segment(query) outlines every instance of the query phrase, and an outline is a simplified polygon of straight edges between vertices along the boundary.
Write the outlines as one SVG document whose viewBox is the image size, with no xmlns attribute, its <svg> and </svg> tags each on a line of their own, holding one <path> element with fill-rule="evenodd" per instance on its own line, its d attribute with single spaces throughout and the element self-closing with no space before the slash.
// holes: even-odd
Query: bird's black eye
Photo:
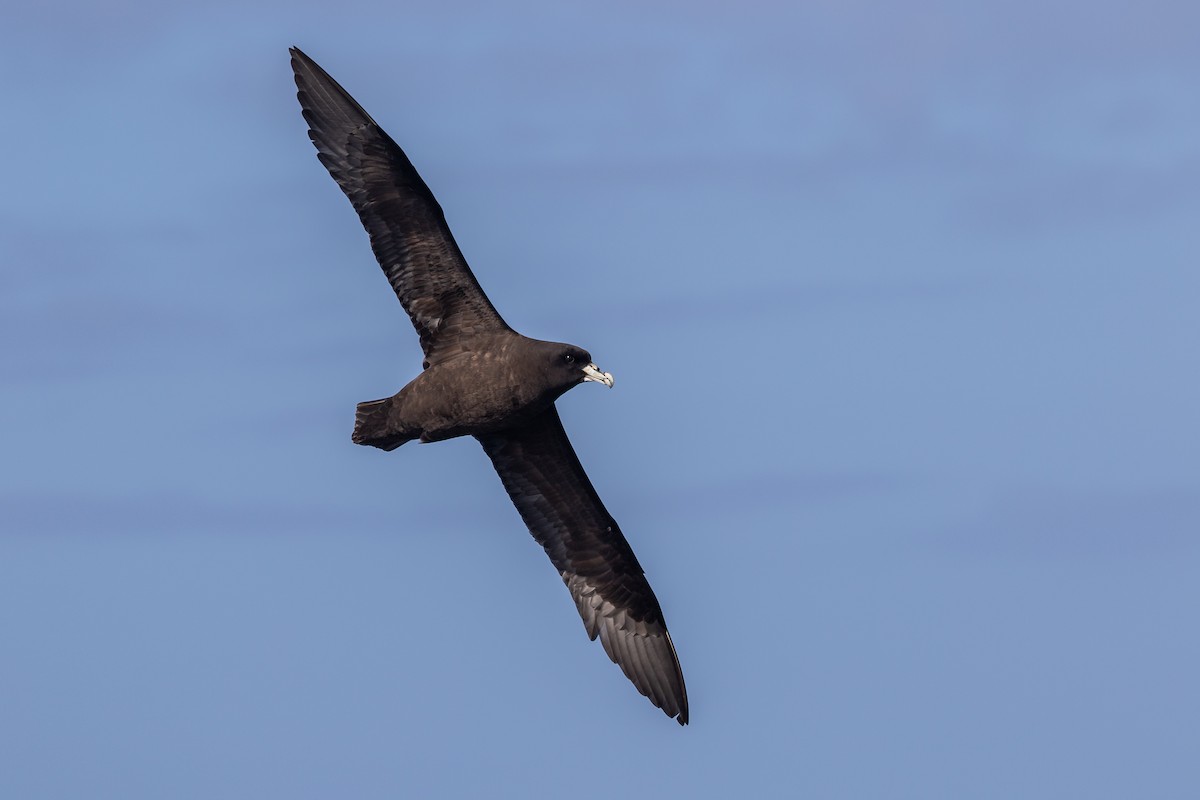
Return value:
<svg viewBox="0 0 1200 800">
<path fill-rule="evenodd" d="M 568 364 L 572 364 L 575 360 L 575 356 L 570 353 L 566 353 L 563 357 L 564 362 Z"/>
</svg>

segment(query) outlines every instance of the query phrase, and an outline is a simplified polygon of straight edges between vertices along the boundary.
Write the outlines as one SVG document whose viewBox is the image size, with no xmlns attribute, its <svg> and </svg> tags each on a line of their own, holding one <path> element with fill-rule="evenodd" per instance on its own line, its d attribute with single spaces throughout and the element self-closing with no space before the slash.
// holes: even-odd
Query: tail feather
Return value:
<svg viewBox="0 0 1200 800">
<path fill-rule="evenodd" d="M 392 428 L 389 420 L 394 398 L 390 398 L 359 403 L 357 406 L 352 441 L 357 444 L 373 446 L 390 452 L 415 437 Z"/>
</svg>

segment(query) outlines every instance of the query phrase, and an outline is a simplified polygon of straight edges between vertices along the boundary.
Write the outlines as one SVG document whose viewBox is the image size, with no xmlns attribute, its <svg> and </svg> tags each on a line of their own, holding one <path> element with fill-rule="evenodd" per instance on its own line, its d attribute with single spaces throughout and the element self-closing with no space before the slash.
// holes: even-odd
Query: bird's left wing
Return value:
<svg viewBox="0 0 1200 800">
<path fill-rule="evenodd" d="M 490 333 L 509 329 L 480 287 L 448 228 L 442 209 L 401 148 L 333 78 L 298 48 L 290 49 L 300 104 L 319 158 L 348 197 L 370 236 L 371 246 L 385 274 L 418 333 L 427 367 L 461 352 L 464 339 L 480 333 Z"/>
<path fill-rule="evenodd" d="M 491 459 L 507 491 L 533 536 L 545 549 L 575 601 L 591 640 L 599 636 L 607 654 L 617 663 L 639 691 L 682 725 L 688 722 L 688 704 L 682 672 L 658 602 L 630 546 L 596 494 L 573 449 L 553 405 L 526 426 L 477 437 Z"/>
</svg>

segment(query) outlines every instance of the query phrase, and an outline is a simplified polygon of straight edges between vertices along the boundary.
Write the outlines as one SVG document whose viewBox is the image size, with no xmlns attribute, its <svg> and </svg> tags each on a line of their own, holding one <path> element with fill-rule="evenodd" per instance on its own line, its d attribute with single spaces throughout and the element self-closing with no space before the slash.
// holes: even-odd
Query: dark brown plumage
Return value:
<svg viewBox="0 0 1200 800">
<path fill-rule="evenodd" d="M 642 694 L 682 725 L 689 720 L 683 676 L 659 605 L 628 542 L 592 487 L 563 429 L 553 402 L 570 388 L 588 380 L 612 385 L 612 376 L 599 371 L 586 351 L 572 345 L 528 339 L 512 330 L 498 314 L 478 284 L 448 228 L 441 208 L 402 150 L 334 80 L 300 50 L 291 49 L 299 100 L 320 160 L 351 201 L 369 235 L 373 252 L 419 335 L 424 355 L 423 372 L 393 397 L 358 405 L 353 441 L 390 451 L 413 439 L 429 442 L 465 435 L 475 436 L 491 459 L 507 491 L 533 536 L 545 549 L 575 601 L 590 638 L 596 638 Z"/>
</svg>

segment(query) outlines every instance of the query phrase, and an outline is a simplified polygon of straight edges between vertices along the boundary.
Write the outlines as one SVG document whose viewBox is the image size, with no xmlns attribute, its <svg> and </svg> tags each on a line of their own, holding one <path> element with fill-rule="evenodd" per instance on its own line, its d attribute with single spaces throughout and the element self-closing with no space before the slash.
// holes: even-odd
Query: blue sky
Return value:
<svg viewBox="0 0 1200 800">
<path fill-rule="evenodd" d="M 0 33 L 7 191 L 0 192 L 0 754 L 3 797 L 314 797 L 638 795 L 976 798 L 1191 797 L 1200 783 L 1200 636 L 1200 388 L 1194 344 L 1200 339 L 1200 53 L 1193 44 L 1200 14 L 1188 4 L 1035 3 L 777 4 L 543 4 L 210 3 L 202 10 L 129 2 L 12 8 Z M 688 681 L 693 724 L 682 730 L 645 702 L 585 634 L 567 594 L 471 439 L 382 453 L 349 444 L 354 403 L 394 393 L 420 368 L 417 341 L 381 275 L 350 207 L 315 158 L 296 104 L 285 48 L 295 43 L 315 57 L 399 140 L 434 191 L 482 285 L 511 325 L 532 336 L 581 343 L 617 381 L 613 392 L 582 386 L 558 405 L 591 479 L 630 538 L 663 604 Z"/>
</svg>

